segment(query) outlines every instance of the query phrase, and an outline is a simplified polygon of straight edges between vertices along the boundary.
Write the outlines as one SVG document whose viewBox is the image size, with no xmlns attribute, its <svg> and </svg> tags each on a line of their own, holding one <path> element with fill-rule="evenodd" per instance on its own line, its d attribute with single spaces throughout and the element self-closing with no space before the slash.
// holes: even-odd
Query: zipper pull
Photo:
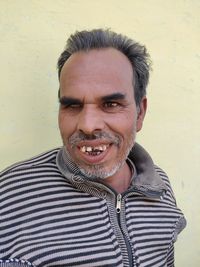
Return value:
<svg viewBox="0 0 200 267">
<path fill-rule="evenodd" d="M 117 213 L 120 213 L 121 209 L 121 201 L 122 197 L 121 194 L 118 194 L 117 197 L 116 205 L 116 209 Z"/>
</svg>

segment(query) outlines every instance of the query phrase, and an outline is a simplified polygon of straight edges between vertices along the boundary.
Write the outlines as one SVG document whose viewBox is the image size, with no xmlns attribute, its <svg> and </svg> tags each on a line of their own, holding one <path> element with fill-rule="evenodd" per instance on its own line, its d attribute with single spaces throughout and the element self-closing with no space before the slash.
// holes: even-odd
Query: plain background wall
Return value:
<svg viewBox="0 0 200 267">
<path fill-rule="evenodd" d="M 57 59 L 64 47 L 67 36 L 77 30 L 88 29 L 100 27 L 108 27 L 118 32 L 124 33 L 146 45 L 151 55 L 153 63 L 153 69 L 148 90 L 149 106 L 143 130 L 138 136 L 138 140 L 151 154 L 155 162 L 163 168 L 169 175 L 174 189 L 179 207 L 183 210 L 187 218 L 188 224 L 187 228 L 182 232 L 176 245 L 176 267 L 200 267 L 200 201 L 199 197 L 200 181 L 199 161 L 200 157 L 200 110 L 199 106 L 200 96 L 200 0 L 170 0 L 166 1 L 158 0 L 100 0 L 15 0 L 0 0 L 0 143 L 0 170 L 17 161 L 25 159 L 44 151 L 61 145 L 57 123 L 57 112 L 58 108 L 57 95 L 58 84 L 56 66 Z"/>
</svg>

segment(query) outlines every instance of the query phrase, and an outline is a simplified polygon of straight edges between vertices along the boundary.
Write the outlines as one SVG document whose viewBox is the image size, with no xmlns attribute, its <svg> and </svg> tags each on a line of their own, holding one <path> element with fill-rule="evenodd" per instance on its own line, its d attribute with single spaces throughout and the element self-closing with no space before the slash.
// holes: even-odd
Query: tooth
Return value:
<svg viewBox="0 0 200 267">
<path fill-rule="evenodd" d="M 105 151 L 107 147 L 106 145 L 103 145 L 103 151 Z"/>
<path fill-rule="evenodd" d="M 84 154 L 86 151 L 86 147 L 84 145 L 82 148 L 81 146 L 81 150 Z"/>
<path fill-rule="evenodd" d="M 92 147 L 87 147 L 86 150 L 87 152 L 91 152 L 92 151 Z"/>
<path fill-rule="evenodd" d="M 102 148 L 101 146 L 98 146 L 94 147 L 95 152 L 96 151 L 99 151 L 100 150 L 101 152 Z"/>
</svg>

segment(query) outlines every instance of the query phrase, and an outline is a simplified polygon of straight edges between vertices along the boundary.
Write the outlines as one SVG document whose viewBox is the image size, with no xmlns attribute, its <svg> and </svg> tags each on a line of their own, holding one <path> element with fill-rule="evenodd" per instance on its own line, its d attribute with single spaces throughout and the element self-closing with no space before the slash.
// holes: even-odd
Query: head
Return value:
<svg viewBox="0 0 200 267">
<path fill-rule="evenodd" d="M 145 48 L 132 40 L 108 30 L 94 30 L 90 31 L 77 32 L 69 38 L 66 48 L 59 58 L 58 65 L 60 86 L 59 95 L 60 104 L 59 117 L 59 126 L 64 145 L 71 158 L 80 169 L 83 174 L 90 178 L 106 178 L 118 175 L 121 171 L 122 176 L 127 157 L 135 141 L 136 133 L 141 129 L 146 110 L 146 88 L 149 76 L 149 59 Z"/>
<path fill-rule="evenodd" d="M 123 35 L 114 32 L 109 30 L 97 29 L 96 30 L 76 32 L 74 35 L 71 35 L 67 42 L 65 49 L 60 56 L 57 64 L 58 70 L 58 77 L 60 78 L 61 71 L 63 66 L 72 54 L 82 51 L 89 51 L 95 49 L 109 48 L 113 48 L 123 53 L 127 58 L 130 62 L 132 66 L 133 78 L 133 87 L 136 104 L 138 107 L 141 100 L 146 94 L 146 89 L 148 84 L 149 78 L 150 64 L 150 58 L 145 47 L 137 42 Z"/>
</svg>

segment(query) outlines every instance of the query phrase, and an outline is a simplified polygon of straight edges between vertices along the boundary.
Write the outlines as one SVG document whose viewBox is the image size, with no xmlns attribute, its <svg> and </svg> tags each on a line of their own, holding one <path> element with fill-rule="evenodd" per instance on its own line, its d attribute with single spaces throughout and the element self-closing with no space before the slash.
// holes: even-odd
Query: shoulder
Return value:
<svg viewBox="0 0 200 267">
<path fill-rule="evenodd" d="M 167 187 L 168 189 L 172 190 L 172 189 L 171 185 L 170 180 L 166 172 L 162 169 L 156 165 L 154 165 L 154 166 L 156 172 L 160 177 Z"/>
<path fill-rule="evenodd" d="M 183 213 L 182 212 L 177 206 L 176 200 L 171 184 L 168 176 L 162 169 L 157 166 L 155 166 L 155 171 L 159 174 L 161 178 L 164 182 L 166 186 L 166 190 L 167 189 L 162 201 L 163 204 L 168 206 L 168 208 L 167 210 L 171 217 L 175 217 L 176 219 L 176 221 L 174 229 L 174 241 L 176 240 L 178 235 L 186 226 L 186 220 Z"/>
<path fill-rule="evenodd" d="M 56 156 L 59 150 L 59 148 L 56 148 L 42 153 L 27 160 L 22 161 L 14 164 L 0 172 L 0 178 L 1 180 L 6 177 L 12 175 L 12 176 L 15 175 L 19 174 L 23 172 L 30 172 L 34 169 L 41 168 L 39 167 L 45 166 L 45 164 L 49 165 L 54 163 L 56 159 Z"/>
<path fill-rule="evenodd" d="M 168 176 L 165 171 L 156 165 L 155 166 L 154 164 L 155 170 L 165 184 L 166 188 L 166 196 L 165 194 L 166 198 L 168 195 L 168 199 L 175 203 L 176 205 L 176 201 L 174 193 L 171 185 L 170 180 Z"/>
</svg>

